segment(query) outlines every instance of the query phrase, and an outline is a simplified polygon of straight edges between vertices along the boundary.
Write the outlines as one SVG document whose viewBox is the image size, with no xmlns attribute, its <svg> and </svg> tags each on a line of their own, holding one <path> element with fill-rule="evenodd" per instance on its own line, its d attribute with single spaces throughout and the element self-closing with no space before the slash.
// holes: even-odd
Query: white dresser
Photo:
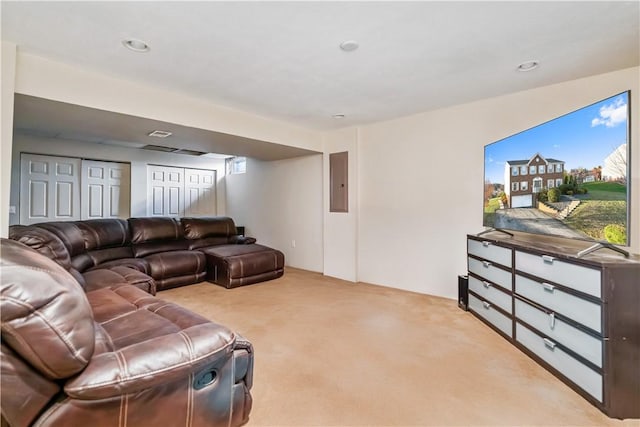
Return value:
<svg viewBox="0 0 640 427">
<path fill-rule="evenodd" d="M 576 253 L 588 246 L 588 242 L 568 241 L 521 234 L 511 237 L 495 232 L 480 237 L 469 235 L 467 240 L 470 311 L 608 415 L 617 418 L 640 418 L 640 262 L 637 257 L 628 259 L 606 249 L 577 259 Z"/>
</svg>

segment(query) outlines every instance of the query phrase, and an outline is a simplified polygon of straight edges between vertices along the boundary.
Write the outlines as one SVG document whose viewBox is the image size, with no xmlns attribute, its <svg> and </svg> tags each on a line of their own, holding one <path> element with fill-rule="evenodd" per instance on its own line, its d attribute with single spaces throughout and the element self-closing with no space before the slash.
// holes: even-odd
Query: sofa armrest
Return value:
<svg viewBox="0 0 640 427">
<path fill-rule="evenodd" d="M 64 389 L 70 397 L 82 400 L 97 400 L 135 392 L 183 379 L 212 365 L 219 365 L 220 361 L 231 358 L 236 338 L 235 334 L 223 326 L 212 323 L 204 323 L 187 328 L 179 332 L 158 337 L 123 348 L 118 351 L 102 353 L 93 357 L 84 371 L 66 383 Z"/>
<path fill-rule="evenodd" d="M 231 244 L 251 244 L 256 243 L 256 239 L 252 237 L 248 237 L 241 235 L 233 235 L 229 237 L 229 240 Z"/>
</svg>

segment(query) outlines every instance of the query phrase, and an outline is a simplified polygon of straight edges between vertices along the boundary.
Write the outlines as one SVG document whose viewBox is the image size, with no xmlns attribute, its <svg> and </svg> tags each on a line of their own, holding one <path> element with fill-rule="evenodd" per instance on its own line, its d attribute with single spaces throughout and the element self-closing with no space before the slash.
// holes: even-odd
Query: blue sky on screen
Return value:
<svg viewBox="0 0 640 427">
<path fill-rule="evenodd" d="M 517 160 L 527 160 L 537 153 L 544 157 L 565 161 L 566 171 L 580 167 L 589 169 L 603 165 L 604 159 L 619 146 L 627 142 L 628 122 L 628 91 L 583 108 L 489 145 L 485 147 L 485 181 L 504 184 L 504 169 L 506 161 Z"/>
</svg>

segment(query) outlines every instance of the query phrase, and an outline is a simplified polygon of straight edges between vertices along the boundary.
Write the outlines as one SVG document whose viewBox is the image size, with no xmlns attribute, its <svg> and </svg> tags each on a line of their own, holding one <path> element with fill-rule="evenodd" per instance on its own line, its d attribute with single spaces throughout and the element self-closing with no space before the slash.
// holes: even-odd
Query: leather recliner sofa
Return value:
<svg viewBox="0 0 640 427">
<path fill-rule="evenodd" d="M 207 270 L 222 266 L 237 275 L 229 279 L 229 274 L 219 274 L 225 281 L 219 284 L 229 287 L 244 285 L 277 278 L 284 274 L 284 255 L 279 251 L 255 243 L 255 239 L 238 235 L 233 219 L 226 217 L 192 218 L 177 219 L 166 217 L 155 218 L 103 219 L 80 221 L 42 223 L 26 226 L 17 225 L 10 227 L 10 238 L 21 242 L 50 257 L 68 271 L 88 290 L 96 286 L 104 286 L 104 282 L 132 284 L 152 294 L 156 291 L 195 283 L 218 276 Z M 234 245 L 233 256 L 207 254 L 212 248 L 221 248 Z M 265 254 L 271 255 L 266 261 Z"/>
<path fill-rule="evenodd" d="M 51 233 L 42 228 L 21 236 L 36 249 L 12 240 L 2 239 L 0 246 L 0 307 L 2 342 L 0 346 L 2 383 L 1 394 L 2 425 L 21 426 L 179 426 L 237 426 L 246 422 L 251 408 L 253 357 L 251 344 L 230 330 L 174 304 L 163 301 L 146 292 L 145 286 L 106 280 L 91 275 L 92 270 L 111 278 L 110 269 L 90 269 L 110 262 L 111 254 L 132 260 L 130 265 L 136 266 L 140 260 L 120 246 L 105 248 L 88 242 L 83 253 L 73 240 L 50 240 Z M 116 237 L 108 232 L 108 240 L 94 239 L 103 242 Z M 117 265 L 141 274 L 138 270 Z M 150 259 L 149 266 L 158 260 Z M 88 269 L 79 274 L 83 266 Z"/>
<path fill-rule="evenodd" d="M 238 235 L 231 217 L 208 218 L 139 218 L 58 222 L 10 226 L 10 240 L 2 239 L 0 250 L 2 341 L 0 354 L 2 371 L 1 406 L 2 426 L 89 425 L 93 426 L 114 425 L 146 426 L 151 425 L 235 426 L 246 423 L 252 404 L 253 351 L 250 343 L 231 331 L 181 307 L 155 298 L 156 291 L 194 283 L 220 275 L 226 280 L 217 284 L 239 286 L 280 277 L 283 273 L 284 257 L 280 251 L 255 244 L 255 239 Z M 236 248 L 233 254 L 207 252 L 228 247 Z"/>
</svg>

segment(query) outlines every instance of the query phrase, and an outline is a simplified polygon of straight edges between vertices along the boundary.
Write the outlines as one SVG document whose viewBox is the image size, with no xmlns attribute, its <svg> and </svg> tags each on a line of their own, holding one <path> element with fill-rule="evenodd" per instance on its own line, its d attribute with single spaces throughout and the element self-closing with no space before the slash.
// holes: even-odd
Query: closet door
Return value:
<svg viewBox="0 0 640 427">
<path fill-rule="evenodd" d="M 147 169 L 148 173 L 147 200 L 147 215 L 151 217 L 162 216 L 171 216 L 178 217 L 183 215 L 184 209 L 184 169 L 165 166 L 148 165 Z"/>
<path fill-rule="evenodd" d="M 190 169 L 185 169 L 185 216 L 214 216 L 217 214 L 216 196 L 216 170 Z"/>
<path fill-rule="evenodd" d="M 40 222 L 53 221 L 80 220 L 80 169 L 81 159 L 28 154 L 21 154 L 20 207 L 20 223 L 26 225 Z"/>
<path fill-rule="evenodd" d="M 130 164 L 121 163 L 87 160 L 82 160 L 81 219 L 114 218 L 128 218 L 130 214 Z"/>
</svg>

